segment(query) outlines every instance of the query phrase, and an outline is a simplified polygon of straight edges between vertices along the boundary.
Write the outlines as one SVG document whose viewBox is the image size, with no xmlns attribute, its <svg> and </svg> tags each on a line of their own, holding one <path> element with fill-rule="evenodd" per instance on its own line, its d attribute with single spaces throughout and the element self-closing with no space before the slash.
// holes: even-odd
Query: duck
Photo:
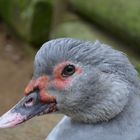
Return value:
<svg viewBox="0 0 140 140">
<path fill-rule="evenodd" d="M 65 114 L 62 119 L 49 134 L 46 140 L 136 140 L 140 139 L 140 81 L 137 72 L 134 67 L 130 62 L 125 54 L 120 51 L 114 49 L 110 46 L 102 43 L 99 41 L 87 41 L 71 38 L 57 38 L 44 43 L 35 56 L 33 76 L 27 85 L 24 92 L 24 96 L 15 106 L 2 116 L 0 118 L 0 128 L 14 127 L 36 116 L 51 114 Z"/>
</svg>

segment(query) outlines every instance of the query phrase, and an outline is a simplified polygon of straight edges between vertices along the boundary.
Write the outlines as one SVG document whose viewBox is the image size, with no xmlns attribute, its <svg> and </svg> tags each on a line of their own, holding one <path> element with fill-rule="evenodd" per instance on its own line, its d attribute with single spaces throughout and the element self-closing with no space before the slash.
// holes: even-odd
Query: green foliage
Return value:
<svg viewBox="0 0 140 140">
<path fill-rule="evenodd" d="M 22 37 L 24 39 L 36 45 L 40 45 L 41 44 L 46 40 L 48 39 L 48 35 L 50 31 L 50 28 L 52 19 L 53 3 L 55 1 L 51 0 L 0 0 L 0 14 L 1 16 L 7 23 L 9 25 L 14 29 L 15 33 Z"/>
<path fill-rule="evenodd" d="M 36 4 L 34 9 L 35 9 L 34 11 L 31 28 L 31 34 L 33 35 L 32 40 L 31 42 L 34 43 L 39 46 L 43 44 L 42 43 L 48 39 L 49 34 L 51 26 L 52 17 L 53 9 L 51 4 L 50 4 L 46 1 L 45 3 L 41 1 Z"/>
<path fill-rule="evenodd" d="M 138 0 L 132 0 L 134 1 L 128 0 L 84 0 L 70 0 L 72 5 L 73 5 L 78 12 L 88 18 L 92 21 L 99 25 L 100 25 L 100 27 L 104 28 L 108 31 L 115 35 L 121 39 L 124 40 L 131 45 L 137 49 L 140 50 L 140 1 Z"/>
<path fill-rule="evenodd" d="M 140 65 L 137 65 L 136 68 L 137 72 L 138 71 L 140 77 Z"/>
<path fill-rule="evenodd" d="M 96 39 L 96 37 L 93 32 L 92 32 L 90 27 L 83 22 L 79 20 L 75 21 L 70 21 L 64 22 L 54 29 L 52 33 L 51 34 L 51 38 L 69 37 L 80 39 L 87 40 L 92 40 L 92 41 Z"/>
</svg>

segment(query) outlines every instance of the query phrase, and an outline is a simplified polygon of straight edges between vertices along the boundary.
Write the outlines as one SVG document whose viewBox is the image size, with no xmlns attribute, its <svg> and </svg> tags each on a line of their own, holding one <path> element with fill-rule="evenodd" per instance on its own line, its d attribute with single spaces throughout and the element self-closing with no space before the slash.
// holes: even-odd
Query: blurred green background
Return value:
<svg viewBox="0 0 140 140">
<path fill-rule="evenodd" d="M 45 42 L 51 39 L 63 37 L 69 37 L 76 38 L 84 40 L 92 40 L 90 41 L 100 40 L 101 42 L 109 45 L 116 49 L 120 50 L 127 54 L 130 60 L 134 65 L 136 69 L 140 72 L 140 0 L 68 0 L 0 0 L 0 103 L 0 113 L 2 114 L 18 101 L 22 96 L 24 88 L 28 82 L 31 77 L 32 73 L 32 68 L 34 56 L 37 51 L 41 46 Z M 50 115 L 37 118 L 33 119 L 25 124 L 13 129 L 6 129 L 0 130 L 0 140 L 30 140 L 45 139 L 45 138 L 56 123 L 62 116 L 54 115 Z"/>
</svg>

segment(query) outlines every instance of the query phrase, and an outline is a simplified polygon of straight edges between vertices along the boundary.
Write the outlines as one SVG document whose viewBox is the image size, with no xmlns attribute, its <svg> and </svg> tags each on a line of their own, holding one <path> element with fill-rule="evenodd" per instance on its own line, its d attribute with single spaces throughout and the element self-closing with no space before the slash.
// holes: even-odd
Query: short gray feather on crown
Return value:
<svg viewBox="0 0 140 140">
<path fill-rule="evenodd" d="M 84 71 L 83 75 L 75 77 L 72 84 L 69 88 L 64 91 L 59 92 L 53 90 L 54 95 L 58 98 L 58 107 L 61 113 L 63 113 L 69 116 L 75 120 L 86 122 L 96 122 L 101 121 L 108 120 L 112 118 L 121 112 L 126 105 L 128 101 L 131 94 L 135 94 L 137 88 L 139 88 L 139 84 L 138 75 L 136 71 L 132 65 L 127 58 L 126 55 L 119 51 L 112 49 L 109 45 L 102 44 L 98 41 L 94 42 L 77 40 L 78 39 L 64 38 L 52 40 L 44 44 L 38 52 L 35 58 L 35 68 L 34 77 L 37 77 L 43 74 L 52 75 L 53 68 L 59 63 L 65 61 L 71 61 L 82 67 Z"/>
</svg>

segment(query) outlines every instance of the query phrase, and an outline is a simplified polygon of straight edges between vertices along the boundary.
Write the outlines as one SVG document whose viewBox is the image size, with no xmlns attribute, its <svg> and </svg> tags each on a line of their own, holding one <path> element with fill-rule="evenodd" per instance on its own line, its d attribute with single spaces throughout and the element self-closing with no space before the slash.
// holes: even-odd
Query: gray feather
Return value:
<svg viewBox="0 0 140 140">
<path fill-rule="evenodd" d="M 34 74 L 34 78 L 44 74 L 48 75 L 50 79 L 53 78 L 53 70 L 55 66 L 62 62 L 67 61 L 73 62 L 77 66 L 81 67 L 83 71 L 82 74 L 78 75 L 74 74 L 72 82 L 66 89 L 62 90 L 57 90 L 54 86 L 48 88 L 49 92 L 57 98 L 57 105 L 59 112 L 69 116 L 59 123 L 50 135 L 47 140 L 76 140 L 78 139 L 83 140 L 87 139 L 100 140 L 104 139 L 105 140 L 133 140 L 140 139 L 140 112 L 139 114 L 140 101 L 139 97 L 140 83 L 137 72 L 129 61 L 125 54 L 119 51 L 113 49 L 109 46 L 101 43 L 99 41 L 93 42 L 86 42 L 79 40 L 68 38 L 62 38 L 60 39 L 52 40 L 44 44 L 39 51 L 36 56 L 34 65 L 35 69 Z"/>
</svg>

